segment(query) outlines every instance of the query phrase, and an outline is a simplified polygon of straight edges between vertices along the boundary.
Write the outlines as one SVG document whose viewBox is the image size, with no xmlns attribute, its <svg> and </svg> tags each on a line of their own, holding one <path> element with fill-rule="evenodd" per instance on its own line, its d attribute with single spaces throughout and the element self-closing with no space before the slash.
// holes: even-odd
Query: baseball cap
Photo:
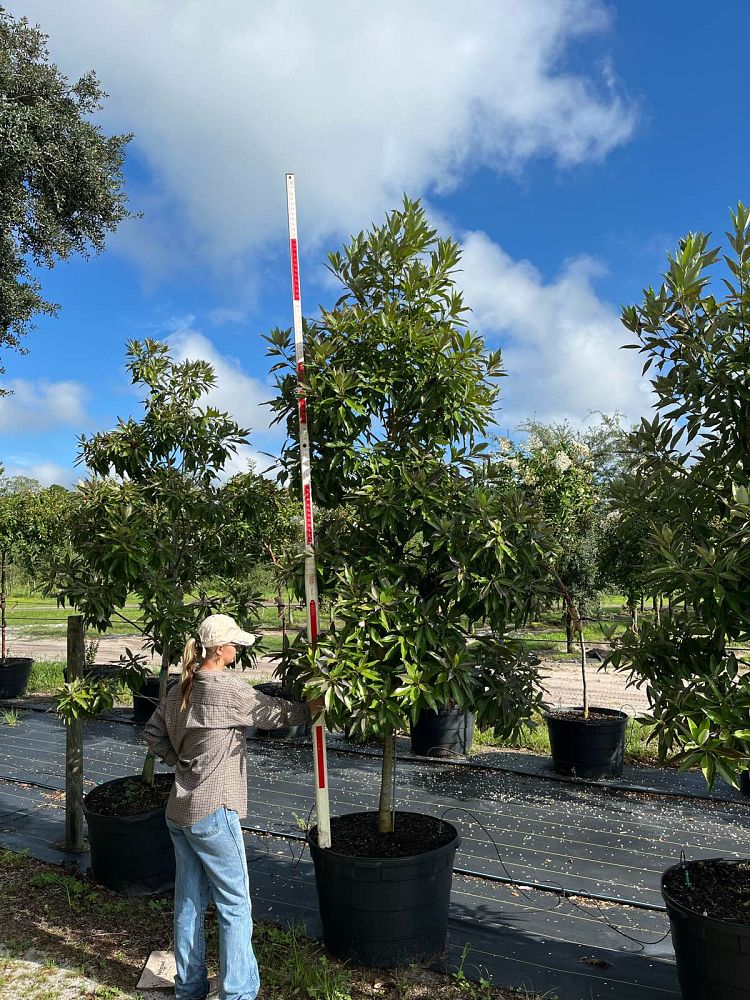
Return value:
<svg viewBox="0 0 750 1000">
<path fill-rule="evenodd" d="M 198 631 L 198 637 L 203 648 L 210 649 L 229 643 L 241 646 L 251 646 L 257 641 L 258 636 L 252 633 L 243 631 L 232 617 L 224 614 L 216 614 L 208 617 L 203 621 Z"/>
</svg>

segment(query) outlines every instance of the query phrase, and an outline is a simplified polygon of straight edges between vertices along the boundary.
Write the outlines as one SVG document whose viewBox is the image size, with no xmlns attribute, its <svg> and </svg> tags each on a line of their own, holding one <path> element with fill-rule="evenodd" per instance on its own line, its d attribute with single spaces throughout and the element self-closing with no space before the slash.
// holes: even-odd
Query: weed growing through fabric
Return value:
<svg viewBox="0 0 750 1000">
<path fill-rule="evenodd" d="M 19 713 L 14 709 L 10 709 L 8 710 L 4 710 L 2 714 L 2 720 L 4 725 L 15 727 L 19 722 Z"/>
</svg>

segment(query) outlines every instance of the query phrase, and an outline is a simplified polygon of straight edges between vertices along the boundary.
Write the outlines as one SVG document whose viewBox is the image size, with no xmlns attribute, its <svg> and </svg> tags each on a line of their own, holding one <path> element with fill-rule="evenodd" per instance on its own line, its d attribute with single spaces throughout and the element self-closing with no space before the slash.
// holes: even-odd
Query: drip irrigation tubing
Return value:
<svg viewBox="0 0 750 1000">
<path fill-rule="evenodd" d="M 721 803 L 750 806 L 750 799 L 715 795 L 710 796 L 696 792 L 660 788 L 608 779 L 604 782 L 590 779 L 559 775 L 547 768 L 536 771 L 505 765 L 486 764 L 471 759 L 439 758 L 397 752 L 393 759 L 411 765 L 426 764 L 433 767 L 446 766 L 493 773 L 514 775 L 518 777 L 559 782 L 563 784 L 592 787 L 609 794 L 628 793 L 703 802 Z M 367 750 L 341 746 L 337 743 L 329 741 L 327 745 L 328 752 L 362 758 L 378 759 L 378 754 Z M 0 700 L 0 707 L 9 707 L 41 714 L 54 714 L 54 708 L 19 704 L 17 700 Z M 95 721 L 112 723 L 134 727 L 138 724 L 131 719 L 122 718 L 104 713 Z M 283 742 L 293 746 L 301 746 L 309 737 L 285 737 Z M 246 740 L 265 745 L 272 741 L 267 737 L 248 736 Z"/>
</svg>

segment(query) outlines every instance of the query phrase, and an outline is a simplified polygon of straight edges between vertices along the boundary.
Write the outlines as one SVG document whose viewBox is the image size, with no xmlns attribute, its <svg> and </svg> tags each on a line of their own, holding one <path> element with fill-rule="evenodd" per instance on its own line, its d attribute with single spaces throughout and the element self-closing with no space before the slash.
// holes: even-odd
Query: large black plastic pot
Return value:
<svg viewBox="0 0 750 1000">
<path fill-rule="evenodd" d="M 136 724 L 145 725 L 155 710 L 158 703 L 160 681 L 158 676 L 152 676 L 145 679 L 138 691 L 133 690 L 133 720 Z M 177 677 L 168 678 L 167 691 L 179 681 Z"/>
<path fill-rule="evenodd" d="M 750 925 L 719 920 L 688 909 L 669 894 L 664 883 L 668 874 L 683 865 L 675 865 L 662 875 L 661 890 L 668 912 L 680 986 L 683 1000 L 750 1000 Z M 718 864 L 732 864 L 733 862 L 718 858 L 709 860 Z"/>
<path fill-rule="evenodd" d="M 4 663 L 0 663 L 0 699 L 10 699 L 23 697 L 25 694 L 34 660 L 30 658 L 12 658 L 8 657 Z"/>
<path fill-rule="evenodd" d="M 345 855 L 330 849 L 321 849 L 312 839 L 309 844 L 313 860 L 325 946 L 335 957 L 362 965 L 383 968 L 405 966 L 441 955 L 445 949 L 454 857 L 460 842 L 458 831 L 450 824 L 446 824 L 454 834 L 450 842 L 434 850 L 414 856 L 398 858 L 370 858 Z"/>
<path fill-rule="evenodd" d="M 598 708 L 592 710 L 608 717 L 587 719 L 550 715 L 546 717 L 554 771 L 560 774 L 592 779 L 618 777 L 622 775 L 627 714 L 617 710 Z M 568 711 L 583 711 L 579 706 Z"/>
<path fill-rule="evenodd" d="M 421 712 L 417 721 L 410 729 L 412 753 L 424 756 L 449 757 L 467 754 L 472 744 L 474 729 L 474 715 L 469 711 L 453 708 L 440 708 L 437 712 L 428 709 Z"/>
<path fill-rule="evenodd" d="M 84 797 L 83 810 L 87 822 L 91 861 L 91 870 L 94 880 L 106 886 L 116 889 L 140 883 L 153 890 L 166 888 L 174 881 L 175 865 L 174 850 L 166 823 L 164 806 L 133 816 L 115 817 L 94 812 L 88 805 L 89 794 Z M 110 786 L 132 781 L 132 776 L 105 783 Z"/>
<path fill-rule="evenodd" d="M 750 771 L 745 771 L 740 774 L 739 783 L 739 791 L 744 795 L 750 797 Z"/>
</svg>

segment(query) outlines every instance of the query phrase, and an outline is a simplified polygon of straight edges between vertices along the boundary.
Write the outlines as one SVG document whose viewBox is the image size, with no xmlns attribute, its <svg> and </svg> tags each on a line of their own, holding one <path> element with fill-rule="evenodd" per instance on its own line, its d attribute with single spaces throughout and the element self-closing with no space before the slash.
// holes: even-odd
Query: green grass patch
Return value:
<svg viewBox="0 0 750 1000">
<path fill-rule="evenodd" d="M 29 694 L 46 693 L 59 690 L 63 684 L 65 664 L 59 661 L 34 661 L 27 690 Z"/>
</svg>

